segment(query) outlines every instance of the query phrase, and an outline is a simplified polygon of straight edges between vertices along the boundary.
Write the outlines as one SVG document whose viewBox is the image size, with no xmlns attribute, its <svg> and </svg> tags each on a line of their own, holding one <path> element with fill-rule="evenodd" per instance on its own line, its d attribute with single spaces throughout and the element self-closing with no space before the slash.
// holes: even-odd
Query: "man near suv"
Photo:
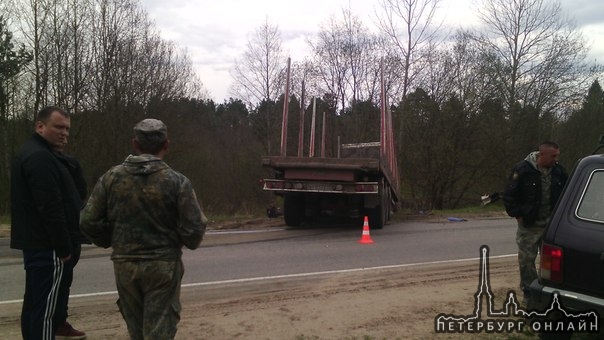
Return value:
<svg viewBox="0 0 604 340">
<path fill-rule="evenodd" d="M 518 256 L 520 276 L 520 287 L 524 294 L 524 300 L 526 301 L 529 287 L 532 281 L 537 278 L 537 273 L 535 261 L 545 228 L 550 219 L 550 215 L 563 189 L 568 177 L 564 168 L 558 164 L 560 149 L 556 142 L 546 141 L 539 145 L 538 151 L 531 152 L 525 159 L 514 166 L 506 184 L 503 196 L 503 201 L 508 215 L 516 218 L 518 226 L 516 237 L 518 248 Z"/>
</svg>

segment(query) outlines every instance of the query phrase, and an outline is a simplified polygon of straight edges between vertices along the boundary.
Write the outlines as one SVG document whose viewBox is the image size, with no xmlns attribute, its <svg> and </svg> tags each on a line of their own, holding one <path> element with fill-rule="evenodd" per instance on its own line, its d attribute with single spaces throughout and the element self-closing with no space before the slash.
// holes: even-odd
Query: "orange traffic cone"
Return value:
<svg viewBox="0 0 604 340">
<path fill-rule="evenodd" d="M 364 221 L 362 235 L 361 239 L 358 242 L 361 244 L 373 244 L 374 242 L 371 238 L 369 229 L 368 218 L 366 215 L 364 218 Z"/>
</svg>

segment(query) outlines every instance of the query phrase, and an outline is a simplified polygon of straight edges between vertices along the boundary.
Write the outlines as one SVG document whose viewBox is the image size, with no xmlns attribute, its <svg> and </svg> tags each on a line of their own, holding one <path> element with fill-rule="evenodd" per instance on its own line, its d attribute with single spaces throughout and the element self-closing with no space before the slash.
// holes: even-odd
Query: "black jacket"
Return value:
<svg viewBox="0 0 604 340">
<path fill-rule="evenodd" d="M 55 250 L 58 257 L 70 256 L 73 245 L 84 239 L 79 229 L 79 212 L 82 202 L 80 195 L 68 170 L 55 153 L 45 139 L 35 133 L 23 146 L 12 162 L 11 167 L 11 248 L 27 250 Z"/>
<path fill-rule="evenodd" d="M 79 195 L 72 197 L 73 202 L 77 202 L 79 206 L 76 219 L 78 222 L 78 227 L 76 231 L 75 229 L 71 232 L 72 240 L 73 242 L 81 244 L 85 243 L 90 244 L 91 242 L 84 236 L 79 227 L 79 221 L 80 211 L 84 206 L 86 202 L 87 192 L 87 184 L 85 180 L 81 166 L 78 160 L 73 156 L 58 152 L 55 152 L 55 155 L 68 171 L 73 181 Z"/>
<path fill-rule="evenodd" d="M 510 175 L 503 194 L 503 201 L 508 215 L 512 217 L 523 217 L 523 223 L 527 226 L 532 226 L 535 222 L 539 215 L 539 208 L 541 204 L 541 173 L 528 160 L 523 160 L 514 166 Z M 557 163 L 551 170 L 551 187 L 550 200 L 549 204 L 551 213 L 566 183 L 568 176 L 564 168 Z"/>
<path fill-rule="evenodd" d="M 78 160 L 73 156 L 58 152 L 55 154 L 61 163 L 66 167 L 70 174 L 73 180 L 80 197 L 82 206 L 80 207 L 83 208 L 86 199 L 87 193 L 87 184 L 85 180 L 81 166 Z"/>
</svg>

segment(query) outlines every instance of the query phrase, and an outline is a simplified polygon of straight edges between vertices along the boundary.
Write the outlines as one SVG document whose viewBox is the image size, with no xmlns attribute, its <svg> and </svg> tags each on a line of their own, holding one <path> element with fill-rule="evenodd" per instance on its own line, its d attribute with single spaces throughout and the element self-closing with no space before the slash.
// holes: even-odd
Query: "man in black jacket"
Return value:
<svg viewBox="0 0 604 340">
<path fill-rule="evenodd" d="M 547 141 L 540 144 L 539 150 L 531 153 L 522 161 L 516 164 L 513 168 L 504 191 L 503 200 L 508 215 L 517 219 L 518 226 L 516 240 L 519 250 L 518 256 L 520 273 L 520 287 L 526 295 L 527 290 L 532 281 L 537 278 L 535 261 L 542 238 L 545 227 L 549 221 L 551 213 L 564 187 L 568 176 L 565 170 L 558 162 L 560 151 L 559 147 L 555 142 Z"/>
<path fill-rule="evenodd" d="M 58 107 L 46 107 L 38 113 L 33 136 L 25 143 L 11 164 L 11 248 L 22 249 L 26 276 L 25 290 L 21 320 L 22 335 L 24 339 L 54 339 L 56 330 L 58 326 L 56 318 L 57 301 L 61 299 L 61 286 L 64 282 L 65 273 L 73 270 L 73 248 L 76 241 L 81 235 L 78 218 L 81 200 L 73 179 L 68 170 L 54 152 L 66 145 L 70 127 L 70 118 L 68 113 Z M 70 334 L 69 339 L 83 339 L 85 334 Z"/>
</svg>

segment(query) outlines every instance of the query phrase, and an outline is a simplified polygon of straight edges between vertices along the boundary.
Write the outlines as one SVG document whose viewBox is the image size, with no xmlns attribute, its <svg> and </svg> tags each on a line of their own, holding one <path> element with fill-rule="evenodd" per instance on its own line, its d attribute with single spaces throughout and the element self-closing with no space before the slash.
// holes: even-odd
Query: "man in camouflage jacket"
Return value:
<svg viewBox="0 0 604 340">
<path fill-rule="evenodd" d="M 131 339 L 174 339 L 180 318 L 180 285 L 184 270 L 181 258 L 183 246 L 195 250 L 202 240 L 207 222 L 200 208 L 190 180 L 180 173 L 173 170 L 162 160 L 168 149 L 167 129 L 163 122 L 155 119 L 145 119 L 134 127 L 133 147 L 138 155 L 129 155 L 123 163 L 112 168 L 99 179 L 81 215 L 81 229 L 97 246 L 113 248 L 111 258 L 114 264 L 114 270 L 119 298 L 117 304 L 124 319 Z"/>
<path fill-rule="evenodd" d="M 531 283 L 537 276 L 535 261 L 545 228 L 550 218 L 551 213 L 565 185 L 568 176 L 565 170 L 558 162 L 560 152 L 559 147 L 556 143 L 548 141 L 541 143 L 538 151 L 532 152 L 522 161 L 516 164 L 513 168 L 504 191 L 503 200 L 508 215 L 516 218 L 518 226 L 516 237 L 518 248 L 518 255 L 520 275 L 520 287 L 526 295 L 527 290 Z"/>
</svg>

